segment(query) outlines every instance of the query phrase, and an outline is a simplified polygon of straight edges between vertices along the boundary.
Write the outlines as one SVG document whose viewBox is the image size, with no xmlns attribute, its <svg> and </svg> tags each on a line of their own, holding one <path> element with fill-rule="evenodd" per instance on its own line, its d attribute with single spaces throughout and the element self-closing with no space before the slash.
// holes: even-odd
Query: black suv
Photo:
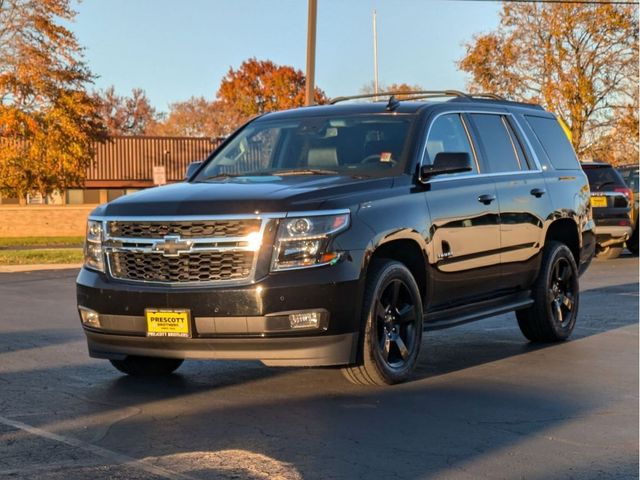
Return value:
<svg viewBox="0 0 640 480">
<path fill-rule="evenodd" d="M 600 162 L 584 162 L 582 167 L 588 178 L 591 191 L 591 204 L 596 227 L 595 231 L 597 244 L 596 254 L 599 258 L 610 259 L 617 258 L 622 253 L 626 241 L 630 239 L 633 229 L 631 222 L 631 207 L 633 200 L 633 192 L 626 184 L 619 172 L 608 163 Z"/>
<path fill-rule="evenodd" d="M 423 330 L 443 328 L 515 310 L 520 329 L 528 340 L 544 342 L 566 340 L 575 326 L 579 301 L 578 277 L 590 263 L 595 247 L 588 183 L 571 146 L 554 116 L 537 106 L 449 92 L 414 92 L 400 102 L 390 94 L 376 95 L 385 101 L 352 102 L 353 97 L 336 99 L 331 104 L 266 114 L 241 127 L 201 164 L 192 166 L 186 182 L 138 192 L 96 208 L 89 217 L 84 266 L 77 279 L 77 302 L 91 357 L 108 358 L 117 369 L 132 375 L 167 374 L 177 369 L 184 359 L 258 359 L 270 366 L 342 366 L 347 379 L 359 384 L 392 384 L 409 378 L 418 357 Z"/>
</svg>

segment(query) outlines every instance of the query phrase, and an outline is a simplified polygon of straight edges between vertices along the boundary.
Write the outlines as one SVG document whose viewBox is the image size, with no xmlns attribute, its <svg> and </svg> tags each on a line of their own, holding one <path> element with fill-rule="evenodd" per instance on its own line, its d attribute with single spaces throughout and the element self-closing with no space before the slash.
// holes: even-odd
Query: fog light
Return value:
<svg viewBox="0 0 640 480">
<path fill-rule="evenodd" d="M 80 314 L 81 320 L 83 324 L 92 327 L 99 327 L 101 326 L 98 312 L 92 310 L 84 307 L 79 306 L 78 309 Z"/>
<path fill-rule="evenodd" d="M 289 314 L 289 319 L 291 329 L 302 328 L 318 328 L 320 323 L 321 313 L 319 312 L 313 311 L 311 312 L 305 312 Z"/>
</svg>

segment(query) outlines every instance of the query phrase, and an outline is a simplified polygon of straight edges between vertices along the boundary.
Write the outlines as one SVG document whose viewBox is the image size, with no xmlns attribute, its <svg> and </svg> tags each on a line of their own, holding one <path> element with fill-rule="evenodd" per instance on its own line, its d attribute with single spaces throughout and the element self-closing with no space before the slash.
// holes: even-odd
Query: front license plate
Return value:
<svg viewBox="0 0 640 480">
<path fill-rule="evenodd" d="M 146 309 L 145 314 L 147 325 L 147 336 L 162 337 L 190 337 L 190 314 L 189 310 L 161 309 Z"/>
<path fill-rule="evenodd" d="M 591 206 L 594 207 L 607 207 L 607 198 L 604 196 L 592 196 L 591 199 Z"/>
</svg>

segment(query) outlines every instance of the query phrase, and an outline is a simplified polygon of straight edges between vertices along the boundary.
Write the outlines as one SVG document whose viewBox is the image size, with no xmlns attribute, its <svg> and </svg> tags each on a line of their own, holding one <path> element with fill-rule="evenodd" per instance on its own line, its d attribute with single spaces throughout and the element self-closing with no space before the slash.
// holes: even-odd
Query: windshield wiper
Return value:
<svg viewBox="0 0 640 480">
<path fill-rule="evenodd" d="M 333 170 L 315 169 L 305 169 L 280 170 L 270 171 L 247 172 L 239 173 L 221 173 L 205 177 L 197 180 L 203 181 L 215 179 L 228 178 L 258 176 L 276 176 L 299 175 L 336 175 L 339 173 Z"/>
<path fill-rule="evenodd" d="M 317 169 L 308 169 L 299 169 L 285 170 L 269 172 L 269 174 L 281 176 L 292 175 L 336 175 L 339 173 L 333 170 Z"/>
<path fill-rule="evenodd" d="M 203 178 L 199 179 L 195 179 L 198 180 L 202 181 L 221 178 L 230 178 L 242 176 L 244 176 L 247 174 L 233 173 L 218 173 L 218 174 L 207 176 Z"/>
</svg>

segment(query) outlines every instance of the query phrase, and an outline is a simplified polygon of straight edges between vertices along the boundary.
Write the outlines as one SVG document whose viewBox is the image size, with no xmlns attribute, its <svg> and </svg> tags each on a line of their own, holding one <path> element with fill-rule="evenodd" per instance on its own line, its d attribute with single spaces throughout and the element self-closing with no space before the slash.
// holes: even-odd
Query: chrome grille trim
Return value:
<svg viewBox="0 0 640 480">
<path fill-rule="evenodd" d="M 90 216 L 92 220 L 102 221 L 104 234 L 103 243 L 108 276 L 115 280 L 125 282 L 142 283 L 152 285 L 179 286 L 210 285 L 244 285 L 253 283 L 255 279 L 255 274 L 264 232 L 269 222 L 275 219 L 285 217 L 285 214 L 273 214 L 259 215 L 250 215 L 192 216 L 170 217 L 98 217 Z M 181 257 L 190 255 L 224 253 L 232 257 L 234 252 L 253 252 L 249 270 L 246 276 L 231 275 L 229 279 L 168 281 L 164 280 L 129 278 L 119 276 L 115 268 L 113 255 L 119 253 L 156 255 L 155 264 L 159 258 L 167 258 L 160 262 L 164 265 L 174 265 L 175 260 Z M 259 220 L 259 232 L 253 232 L 245 236 L 223 237 L 183 237 L 192 244 L 188 251 L 169 257 L 160 252 L 153 250 L 154 244 L 163 241 L 164 237 L 157 238 L 110 236 L 108 228 L 108 222 L 150 222 L 157 223 L 214 221 L 217 220 L 233 221 L 252 220 Z M 256 241 L 255 234 L 261 243 L 257 248 L 252 242 Z M 190 263 L 186 256 L 185 258 L 186 265 Z"/>
</svg>

